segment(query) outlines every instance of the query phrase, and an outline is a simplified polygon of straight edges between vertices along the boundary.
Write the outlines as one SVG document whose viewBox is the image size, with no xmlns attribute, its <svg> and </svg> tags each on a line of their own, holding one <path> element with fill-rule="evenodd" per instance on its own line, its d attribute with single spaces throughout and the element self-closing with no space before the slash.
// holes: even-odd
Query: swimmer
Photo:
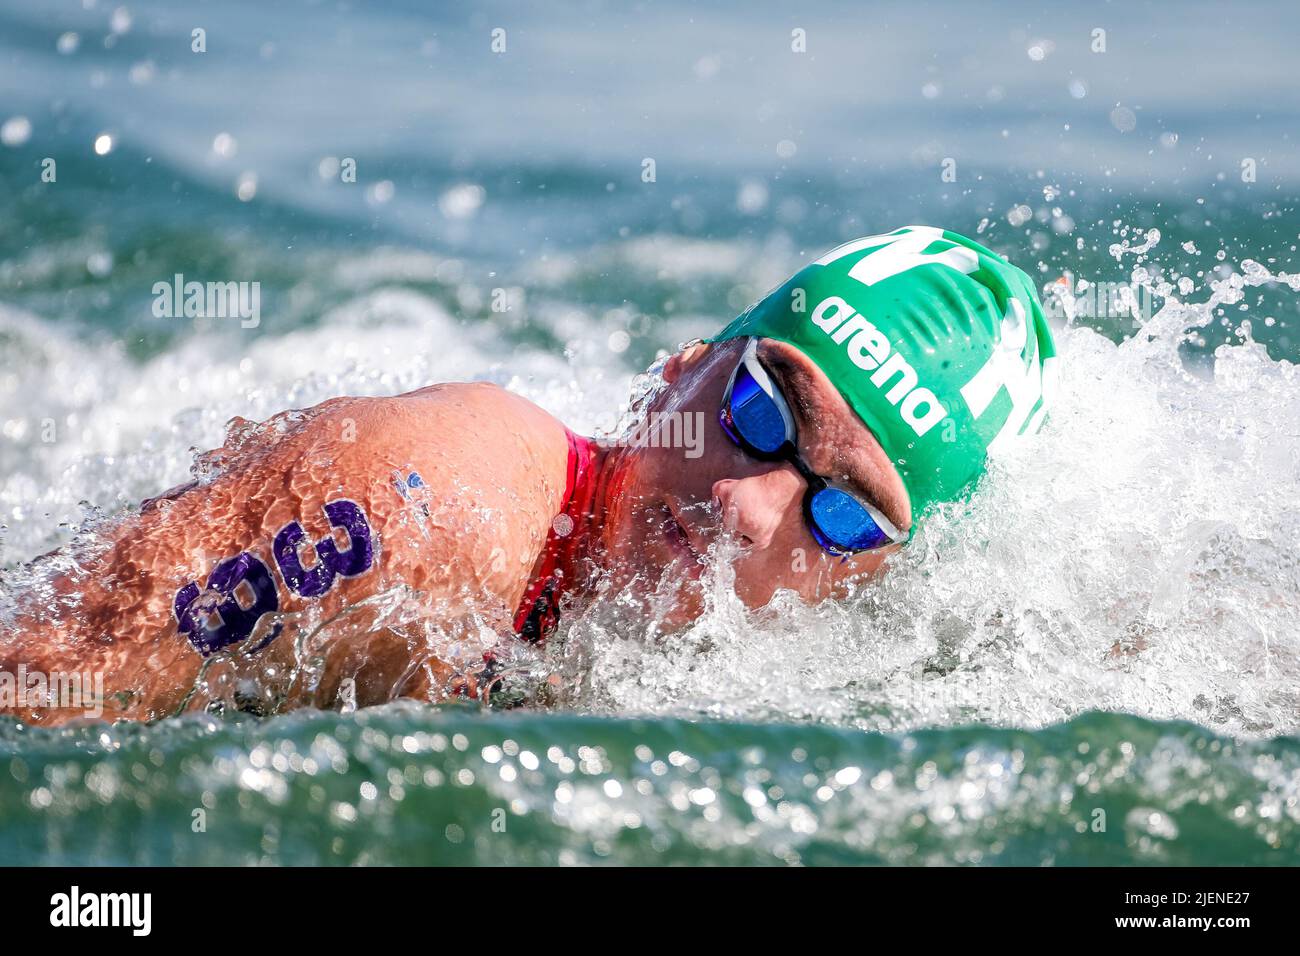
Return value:
<svg viewBox="0 0 1300 956">
<path fill-rule="evenodd" d="M 704 611 L 703 577 L 723 538 L 741 602 L 759 609 L 783 588 L 811 603 L 843 595 L 851 584 L 880 575 L 936 505 L 966 496 L 994 454 L 1038 430 L 1052 398 L 1056 351 L 1031 278 L 1004 259 L 956 233 L 914 226 L 842 244 L 807 266 L 710 338 L 685 346 L 662 364 L 663 383 L 644 410 L 651 423 L 700 422 L 697 443 L 657 440 L 602 444 L 578 435 L 526 399 L 488 384 L 438 384 L 391 398 L 338 398 L 261 423 L 235 421 L 223 447 L 200 458 L 206 476 L 165 493 L 103 531 L 104 542 L 46 555 L 47 584 L 17 598 L 17 611 L 0 624 L 0 670 L 103 675 L 103 718 L 149 720 L 234 700 L 254 710 L 362 706 L 405 696 L 436 702 L 455 695 L 482 696 L 492 684 L 497 643 L 545 641 L 559 620 L 604 593 L 649 609 L 664 628 L 684 627 Z M 57 724 L 82 715 L 79 707 L 28 703 L 5 711 L 34 724 Z"/>
</svg>

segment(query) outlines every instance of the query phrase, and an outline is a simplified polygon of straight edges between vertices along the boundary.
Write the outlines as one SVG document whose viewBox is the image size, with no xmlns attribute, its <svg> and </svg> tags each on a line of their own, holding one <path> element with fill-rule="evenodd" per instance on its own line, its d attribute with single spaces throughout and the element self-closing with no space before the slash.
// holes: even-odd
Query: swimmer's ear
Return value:
<svg viewBox="0 0 1300 956">
<path fill-rule="evenodd" d="M 665 363 L 662 374 L 665 381 L 669 384 L 675 383 L 683 373 L 698 365 L 708 353 L 711 347 L 710 343 L 697 341 L 687 345 L 680 351 L 669 357 Z"/>
</svg>

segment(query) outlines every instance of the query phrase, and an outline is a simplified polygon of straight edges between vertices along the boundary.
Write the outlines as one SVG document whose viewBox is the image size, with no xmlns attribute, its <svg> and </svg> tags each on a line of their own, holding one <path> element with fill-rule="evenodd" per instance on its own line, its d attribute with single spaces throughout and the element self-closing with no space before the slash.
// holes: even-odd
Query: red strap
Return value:
<svg viewBox="0 0 1300 956">
<path fill-rule="evenodd" d="M 595 491 L 594 472 L 595 443 L 566 429 L 568 456 L 565 490 L 560 512 L 552 522 L 535 574 L 528 586 L 514 618 L 514 631 L 533 640 L 543 640 L 558 620 L 558 604 L 567 584 L 563 573 L 583 537 L 584 517 L 591 506 Z M 529 618 L 536 612 L 540 618 L 533 627 L 528 628 Z"/>
</svg>

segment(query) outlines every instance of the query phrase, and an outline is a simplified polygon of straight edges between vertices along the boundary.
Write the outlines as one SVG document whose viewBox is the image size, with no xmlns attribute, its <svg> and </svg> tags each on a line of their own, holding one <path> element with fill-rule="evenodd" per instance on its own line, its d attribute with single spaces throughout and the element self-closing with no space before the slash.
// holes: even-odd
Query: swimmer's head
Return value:
<svg viewBox="0 0 1300 956">
<path fill-rule="evenodd" d="M 960 497 L 985 470 L 989 456 L 1036 432 L 1044 419 L 1055 385 L 1055 346 L 1031 279 L 1019 268 L 964 236 L 931 227 L 907 226 L 888 234 L 853 240 L 826 253 L 736 318 L 713 341 L 751 335 L 784 341 L 800 349 L 818 365 L 886 451 L 907 488 L 913 517 L 919 519 L 930 506 Z"/>
<path fill-rule="evenodd" d="M 667 432 L 621 451 L 619 503 L 603 532 L 606 545 L 632 578 L 678 590 L 664 623 L 689 621 L 703 609 L 699 559 L 717 544 L 736 548 L 729 556 L 736 593 L 751 607 L 763 606 L 778 589 L 791 589 L 810 601 L 834 595 L 851 579 L 874 574 L 937 504 L 963 497 L 986 468 L 987 458 L 1041 426 L 1052 394 L 1055 349 L 1030 277 L 1004 259 L 959 235 L 927 227 L 907 227 L 888 234 L 848 242 L 816 260 L 736 318 L 711 340 L 688 346 L 664 364 L 665 385 L 648 412 Z M 757 362 L 766 388 L 781 393 L 802 462 L 763 460 L 747 452 L 720 422 L 720 407 L 745 361 Z M 893 541 L 848 555 L 827 550 L 808 516 L 809 475 L 824 477 L 868 503 Z M 689 438 L 694 427 L 697 441 L 673 442 L 673 428 Z"/>
</svg>

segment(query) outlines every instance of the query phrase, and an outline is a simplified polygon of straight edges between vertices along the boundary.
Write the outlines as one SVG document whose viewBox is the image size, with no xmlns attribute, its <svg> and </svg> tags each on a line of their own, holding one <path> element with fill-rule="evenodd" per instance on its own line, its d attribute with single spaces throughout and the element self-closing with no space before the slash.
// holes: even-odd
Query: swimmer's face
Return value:
<svg viewBox="0 0 1300 956">
<path fill-rule="evenodd" d="M 802 506 L 807 484 L 791 463 L 756 460 L 731 441 L 719 423 L 719 409 L 726 387 L 747 343 L 742 339 L 691 347 L 669 359 L 663 372 L 667 384 L 648 410 L 650 424 L 659 423 L 638 446 L 622 449 L 618 495 L 603 535 L 617 578 L 638 593 L 661 595 L 652 608 L 667 626 L 682 626 L 704 611 L 701 578 L 712 549 L 732 566 L 736 594 L 752 609 L 765 605 L 779 588 L 790 589 L 810 603 L 843 594 L 850 582 L 877 574 L 895 546 L 842 558 L 823 551 L 806 525 Z M 878 442 L 823 373 L 803 352 L 788 344 L 764 338 L 756 353 L 790 404 L 798 431 L 798 450 L 815 474 L 843 481 L 905 531 L 911 526 L 910 503 L 901 478 Z"/>
</svg>

